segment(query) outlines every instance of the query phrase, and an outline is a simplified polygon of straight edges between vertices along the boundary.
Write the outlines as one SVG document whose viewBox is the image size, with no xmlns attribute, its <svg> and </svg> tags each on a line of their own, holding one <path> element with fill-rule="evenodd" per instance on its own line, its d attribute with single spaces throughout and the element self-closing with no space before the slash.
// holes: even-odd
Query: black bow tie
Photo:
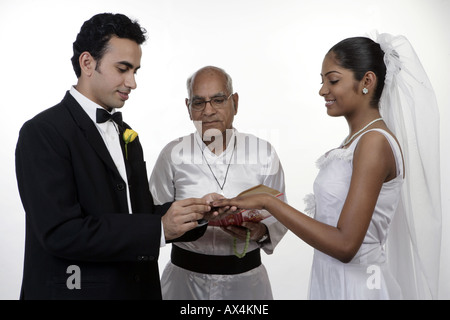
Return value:
<svg viewBox="0 0 450 320">
<path fill-rule="evenodd" d="M 103 123 L 109 120 L 111 120 L 115 122 L 120 126 L 124 125 L 123 124 L 122 120 L 122 116 L 121 112 L 116 112 L 112 114 L 111 114 L 107 111 L 104 109 L 97 109 L 96 112 L 96 122 L 99 123 Z"/>
</svg>

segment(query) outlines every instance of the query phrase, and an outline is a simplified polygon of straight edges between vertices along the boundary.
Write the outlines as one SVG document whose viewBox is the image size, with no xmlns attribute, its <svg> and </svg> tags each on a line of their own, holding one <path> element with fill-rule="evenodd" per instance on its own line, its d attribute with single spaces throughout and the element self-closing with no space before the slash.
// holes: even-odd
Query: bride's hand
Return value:
<svg viewBox="0 0 450 320">
<path fill-rule="evenodd" d="M 239 196 L 231 199 L 227 199 L 221 198 L 216 200 L 212 202 L 212 206 L 215 207 L 225 208 L 227 207 L 231 208 L 244 209 L 258 209 L 260 210 L 265 209 L 265 205 L 268 197 L 273 197 L 266 193 L 257 193 L 259 194 L 254 194 Z"/>
<path fill-rule="evenodd" d="M 212 203 L 217 200 L 226 199 L 225 197 L 219 194 L 215 193 L 211 193 L 202 197 L 202 199 L 204 199 L 208 201 L 208 202 L 212 207 L 211 211 L 205 215 L 204 219 L 211 221 L 218 220 L 222 218 L 227 215 L 234 213 L 237 209 L 237 207 L 233 206 L 224 206 L 216 207 L 212 206 Z"/>
</svg>

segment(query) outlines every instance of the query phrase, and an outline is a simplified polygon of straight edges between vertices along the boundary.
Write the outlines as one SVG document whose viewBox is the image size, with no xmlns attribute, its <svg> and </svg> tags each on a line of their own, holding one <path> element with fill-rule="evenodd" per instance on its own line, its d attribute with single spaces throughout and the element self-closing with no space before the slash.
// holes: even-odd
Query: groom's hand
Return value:
<svg viewBox="0 0 450 320">
<path fill-rule="evenodd" d="M 192 230 L 198 226 L 198 220 L 202 219 L 206 213 L 211 211 L 211 207 L 206 199 L 190 198 L 188 199 L 180 200 L 173 203 L 162 219 L 164 234 L 166 241 L 175 239 L 181 236 L 188 231 Z"/>
</svg>

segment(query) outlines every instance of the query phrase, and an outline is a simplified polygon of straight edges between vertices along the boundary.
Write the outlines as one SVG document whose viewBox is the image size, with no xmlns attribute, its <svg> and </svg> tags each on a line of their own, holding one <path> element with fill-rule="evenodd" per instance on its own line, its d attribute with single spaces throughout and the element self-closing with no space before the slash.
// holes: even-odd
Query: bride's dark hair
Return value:
<svg viewBox="0 0 450 320">
<path fill-rule="evenodd" d="M 383 90 L 386 72 L 386 67 L 384 61 L 384 53 L 379 44 L 368 38 L 362 37 L 354 37 L 343 40 L 332 47 L 328 53 L 333 53 L 336 61 L 341 67 L 353 71 L 355 80 L 361 81 L 366 73 L 366 72 L 370 71 L 374 72 L 377 78 L 377 82 L 375 91 L 371 105 L 377 108 Z"/>
</svg>

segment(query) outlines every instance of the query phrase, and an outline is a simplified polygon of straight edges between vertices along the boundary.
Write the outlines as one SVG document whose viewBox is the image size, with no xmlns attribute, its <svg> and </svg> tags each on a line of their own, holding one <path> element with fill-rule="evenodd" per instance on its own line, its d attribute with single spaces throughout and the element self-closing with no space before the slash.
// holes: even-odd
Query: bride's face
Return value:
<svg viewBox="0 0 450 320">
<path fill-rule="evenodd" d="M 355 80 L 353 72 L 340 66 L 336 61 L 333 53 L 330 53 L 325 56 L 322 66 L 321 76 L 322 78 L 322 86 L 319 92 L 320 95 L 324 97 L 328 115 L 333 116 L 339 116 L 348 115 L 355 111 L 362 103 L 362 87 L 359 91 L 360 84 L 361 83 Z"/>
</svg>

